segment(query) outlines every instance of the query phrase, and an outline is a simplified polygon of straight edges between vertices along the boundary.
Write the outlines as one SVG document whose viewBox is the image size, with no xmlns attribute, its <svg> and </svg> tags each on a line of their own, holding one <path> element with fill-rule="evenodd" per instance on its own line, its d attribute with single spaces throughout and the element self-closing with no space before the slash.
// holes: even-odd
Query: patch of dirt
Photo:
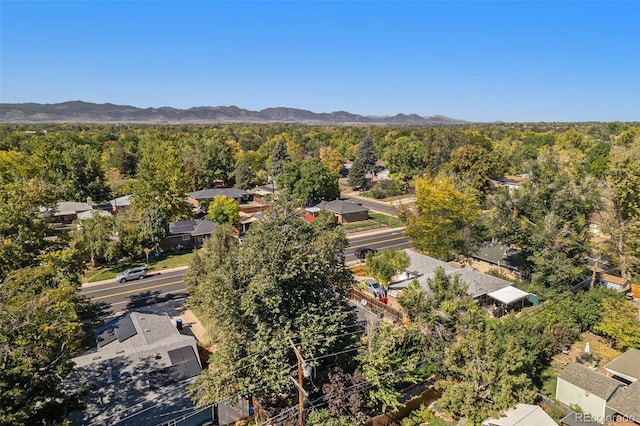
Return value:
<svg viewBox="0 0 640 426">
<path fill-rule="evenodd" d="M 590 332 L 581 333 L 580 339 L 573 344 L 568 350 L 555 356 L 552 362 L 552 366 L 559 372 L 568 364 L 578 362 L 588 367 L 596 366 L 596 370 L 606 375 L 604 366 L 621 354 L 621 352 L 610 347 L 607 340 Z M 591 355 L 591 359 L 586 359 L 583 355 L 588 341 L 589 345 L 589 352 Z"/>
</svg>

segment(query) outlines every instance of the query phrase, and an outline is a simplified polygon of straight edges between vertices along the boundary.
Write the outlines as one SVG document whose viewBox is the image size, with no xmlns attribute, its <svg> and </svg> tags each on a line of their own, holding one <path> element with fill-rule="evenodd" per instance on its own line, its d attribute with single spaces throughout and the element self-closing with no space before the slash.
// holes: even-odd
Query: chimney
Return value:
<svg viewBox="0 0 640 426">
<path fill-rule="evenodd" d="M 451 267 L 459 269 L 463 268 L 463 265 L 460 263 L 456 261 L 452 261 L 448 263 Z"/>
</svg>

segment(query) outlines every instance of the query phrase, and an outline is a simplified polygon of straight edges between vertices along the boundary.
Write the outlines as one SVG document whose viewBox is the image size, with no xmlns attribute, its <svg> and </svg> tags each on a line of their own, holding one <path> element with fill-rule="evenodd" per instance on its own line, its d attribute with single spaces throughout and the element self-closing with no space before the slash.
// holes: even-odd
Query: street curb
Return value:
<svg viewBox="0 0 640 426">
<path fill-rule="evenodd" d="M 401 227 L 393 228 L 389 227 L 379 228 L 379 229 L 359 231 L 353 232 L 346 234 L 347 238 L 348 239 L 360 237 L 380 234 L 390 232 L 390 231 L 397 232 L 403 234 L 405 230 L 405 227 Z"/>
<path fill-rule="evenodd" d="M 93 282 L 85 282 L 81 283 L 81 288 L 86 289 L 84 288 L 89 288 L 100 285 L 108 283 L 117 283 L 116 278 L 111 278 L 113 279 L 109 279 Z M 166 269 L 162 269 L 158 271 L 154 271 L 154 274 L 160 274 L 170 272 L 189 269 L 187 265 L 178 267 Z"/>
</svg>

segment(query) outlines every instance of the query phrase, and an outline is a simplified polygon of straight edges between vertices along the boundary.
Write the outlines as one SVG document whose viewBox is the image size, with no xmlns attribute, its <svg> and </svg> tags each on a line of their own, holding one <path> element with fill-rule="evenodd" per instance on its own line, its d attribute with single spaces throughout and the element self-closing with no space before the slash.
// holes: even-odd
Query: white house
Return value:
<svg viewBox="0 0 640 426">
<path fill-rule="evenodd" d="M 607 407 L 607 403 L 625 387 L 623 383 L 587 367 L 577 364 L 568 364 L 559 375 L 557 380 L 556 395 L 556 399 L 560 402 L 568 406 L 575 405 L 579 406 L 585 413 L 591 415 L 594 420 L 604 423 L 604 419 L 609 418 L 615 413 L 613 409 Z"/>
</svg>

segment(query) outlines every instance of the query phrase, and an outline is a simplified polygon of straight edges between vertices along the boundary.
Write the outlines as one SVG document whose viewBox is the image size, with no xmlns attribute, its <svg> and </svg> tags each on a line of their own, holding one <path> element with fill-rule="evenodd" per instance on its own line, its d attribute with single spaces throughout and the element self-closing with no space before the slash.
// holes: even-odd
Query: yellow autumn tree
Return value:
<svg viewBox="0 0 640 426">
<path fill-rule="evenodd" d="M 406 214 L 407 225 L 405 233 L 418 248 L 435 257 L 445 260 L 450 260 L 457 254 L 466 253 L 472 240 L 472 230 L 480 216 L 480 207 L 474 196 L 457 189 L 448 178 L 439 175 L 434 178 L 421 178 L 416 181 L 416 206 L 415 211 Z"/>
</svg>

